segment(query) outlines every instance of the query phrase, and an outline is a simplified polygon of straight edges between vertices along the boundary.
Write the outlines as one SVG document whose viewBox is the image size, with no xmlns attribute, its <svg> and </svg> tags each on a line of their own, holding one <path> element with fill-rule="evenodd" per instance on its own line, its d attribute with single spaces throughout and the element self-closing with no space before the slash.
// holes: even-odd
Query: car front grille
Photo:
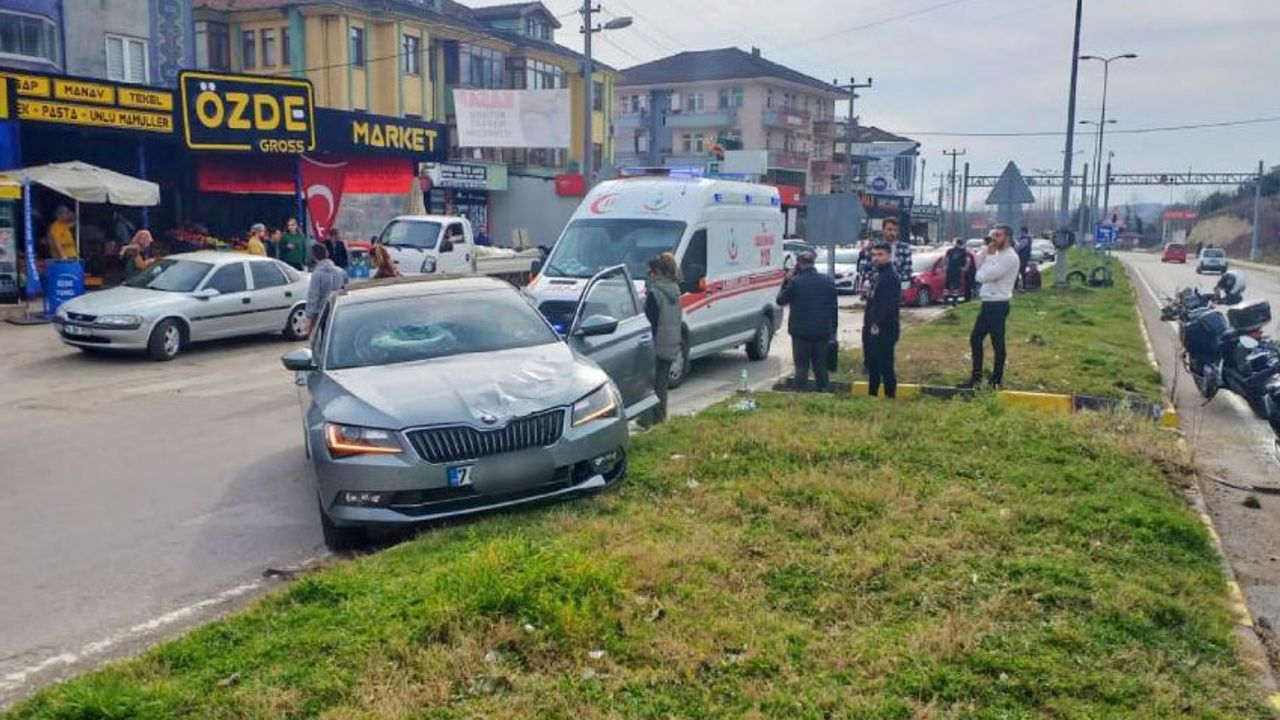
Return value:
<svg viewBox="0 0 1280 720">
<path fill-rule="evenodd" d="M 90 315 L 78 313 L 68 312 L 67 317 L 71 320 L 82 323 L 92 323 L 97 319 L 97 315 Z"/>
<path fill-rule="evenodd" d="M 506 427 L 490 430 L 480 430 L 467 426 L 451 426 L 412 431 L 407 433 L 409 440 L 420 457 L 429 462 L 439 464 L 465 461 L 538 447 L 545 447 L 555 444 L 562 436 L 565 410 L 559 409 L 512 420 Z"/>
</svg>

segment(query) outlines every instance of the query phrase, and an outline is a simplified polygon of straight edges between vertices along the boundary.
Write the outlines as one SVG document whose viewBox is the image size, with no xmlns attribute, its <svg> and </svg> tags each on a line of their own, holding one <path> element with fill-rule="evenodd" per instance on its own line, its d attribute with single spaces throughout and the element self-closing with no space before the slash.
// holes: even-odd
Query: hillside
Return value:
<svg viewBox="0 0 1280 720">
<path fill-rule="evenodd" d="M 1192 229 L 1188 239 L 1191 244 L 1211 244 L 1226 248 L 1230 256 L 1244 258 L 1249 254 L 1253 221 L 1253 202 L 1251 197 L 1236 202 L 1223 209 L 1203 217 Z M 1260 251 L 1264 259 L 1273 262 L 1280 262 L 1280 196 L 1263 197 L 1259 239 Z"/>
</svg>

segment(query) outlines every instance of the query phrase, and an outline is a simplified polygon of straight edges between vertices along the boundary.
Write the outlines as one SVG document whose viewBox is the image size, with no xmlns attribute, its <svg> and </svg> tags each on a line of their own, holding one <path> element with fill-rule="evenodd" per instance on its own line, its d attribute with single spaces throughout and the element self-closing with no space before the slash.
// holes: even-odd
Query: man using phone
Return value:
<svg viewBox="0 0 1280 720">
<path fill-rule="evenodd" d="M 972 360 L 972 372 L 969 381 L 960 385 L 961 389 L 974 389 L 982 383 L 984 342 L 990 336 L 994 353 L 994 364 L 989 383 L 994 390 L 1002 387 L 1006 358 L 1006 322 L 1010 309 L 1010 302 L 1020 266 L 1018 255 L 1011 246 L 1013 240 L 1012 229 L 1006 225 L 997 225 L 989 235 L 989 241 L 977 256 L 975 280 L 981 284 L 979 295 L 981 308 L 970 337 Z"/>
<path fill-rule="evenodd" d="M 871 251 L 874 270 L 869 281 L 870 288 L 864 318 L 864 351 L 869 379 L 869 394 L 874 397 L 878 395 L 882 382 L 887 399 L 896 397 L 897 382 L 894 359 L 895 347 L 900 335 L 900 306 L 901 294 L 899 280 L 894 270 L 891 249 L 888 244 L 882 241 L 874 244 Z"/>
</svg>

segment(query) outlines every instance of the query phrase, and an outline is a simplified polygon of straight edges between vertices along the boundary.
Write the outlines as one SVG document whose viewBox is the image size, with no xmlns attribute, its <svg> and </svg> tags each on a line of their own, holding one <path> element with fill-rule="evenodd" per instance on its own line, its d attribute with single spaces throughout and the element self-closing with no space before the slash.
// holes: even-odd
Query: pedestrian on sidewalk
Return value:
<svg viewBox="0 0 1280 720">
<path fill-rule="evenodd" d="M 945 277 L 944 302 L 952 307 L 958 306 L 960 298 L 964 292 L 964 288 L 970 257 L 964 246 L 961 238 L 955 237 L 952 247 L 948 249 L 945 255 Z"/>
<path fill-rule="evenodd" d="M 795 367 L 794 390 L 802 392 L 808 389 L 808 375 L 812 368 L 818 392 L 829 390 L 829 372 L 827 364 L 828 345 L 836 338 L 838 305 L 833 279 L 816 271 L 814 254 L 806 251 L 798 254 L 795 268 L 787 277 L 777 298 L 778 305 L 789 306 L 788 330 L 792 340 L 793 359 Z"/>
<path fill-rule="evenodd" d="M 674 256 L 670 252 L 661 254 L 649 260 L 649 274 L 646 286 L 645 313 L 653 330 L 656 361 L 654 387 L 659 403 L 649 415 L 647 425 L 655 425 L 664 422 L 667 416 L 668 396 L 671 369 L 680 354 L 683 311 L 680 302 L 680 271 Z"/>
<path fill-rule="evenodd" d="M 975 278 L 981 285 L 979 294 L 981 308 L 970 337 L 972 360 L 972 372 L 969 381 L 958 386 L 963 389 L 972 389 L 981 385 L 984 360 L 983 347 L 986 337 L 990 336 L 994 353 L 994 364 L 989 383 L 993 389 L 999 389 L 1003 383 L 1006 360 L 1006 323 L 1010 310 L 1010 302 L 1019 269 L 1019 259 L 1012 247 L 1012 229 L 1006 225 L 998 225 L 991 232 L 984 250 L 977 256 Z"/>
<path fill-rule="evenodd" d="M 896 398 L 895 346 L 900 336 L 900 307 L 901 295 L 899 279 L 893 267 L 893 259 L 890 246 L 884 242 L 877 242 L 872 249 L 874 271 L 870 279 L 870 287 L 864 318 L 864 355 L 867 361 L 869 380 L 869 394 L 873 397 L 878 395 L 882 382 L 886 398 Z"/>
<path fill-rule="evenodd" d="M 315 244 L 310 252 L 315 261 L 315 266 L 310 276 L 305 308 L 308 330 L 313 327 L 329 296 L 345 287 L 348 279 L 345 271 L 337 267 L 329 257 L 328 249 L 322 244 Z"/>
<path fill-rule="evenodd" d="M 120 254 L 124 267 L 126 280 L 131 280 L 145 272 L 154 261 L 152 251 L 153 237 L 147 229 L 136 231 L 130 243 L 121 248 Z"/>
<path fill-rule="evenodd" d="M 289 218 L 279 247 L 279 259 L 298 270 L 304 270 L 307 258 L 307 238 L 302 231 L 296 218 Z"/>
<path fill-rule="evenodd" d="M 348 250 L 344 241 L 341 239 L 340 232 L 337 228 L 330 228 L 326 234 L 323 241 L 334 264 L 345 270 L 348 266 L 349 262 Z"/>
<path fill-rule="evenodd" d="M 381 279 L 398 277 L 402 275 L 394 263 L 386 246 L 380 243 L 373 245 L 370 253 L 372 266 L 374 270 L 373 279 Z"/>
<path fill-rule="evenodd" d="M 261 223 L 256 223 L 251 226 L 246 242 L 246 251 L 250 254 L 264 257 L 268 255 L 264 241 L 266 234 L 266 226 Z"/>
</svg>

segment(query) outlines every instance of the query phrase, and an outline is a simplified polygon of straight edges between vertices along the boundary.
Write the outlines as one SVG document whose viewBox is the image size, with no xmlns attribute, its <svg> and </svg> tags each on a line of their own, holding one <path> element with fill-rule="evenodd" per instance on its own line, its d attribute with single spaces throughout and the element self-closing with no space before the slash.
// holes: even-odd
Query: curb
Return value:
<svg viewBox="0 0 1280 720">
<path fill-rule="evenodd" d="M 1085 411 L 1108 412 L 1127 410 L 1147 417 L 1165 428 L 1177 428 L 1179 415 L 1174 407 L 1136 399 L 1117 399 L 1065 394 L 1007 390 L 999 390 L 993 394 L 1001 404 L 1055 414 L 1068 415 Z M 974 390 L 904 383 L 898 385 L 898 398 L 907 398 L 924 396 L 944 399 L 971 398 L 977 394 Z M 852 382 L 850 389 L 853 394 L 869 394 L 869 384 L 863 380 Z"/>
</svg>

